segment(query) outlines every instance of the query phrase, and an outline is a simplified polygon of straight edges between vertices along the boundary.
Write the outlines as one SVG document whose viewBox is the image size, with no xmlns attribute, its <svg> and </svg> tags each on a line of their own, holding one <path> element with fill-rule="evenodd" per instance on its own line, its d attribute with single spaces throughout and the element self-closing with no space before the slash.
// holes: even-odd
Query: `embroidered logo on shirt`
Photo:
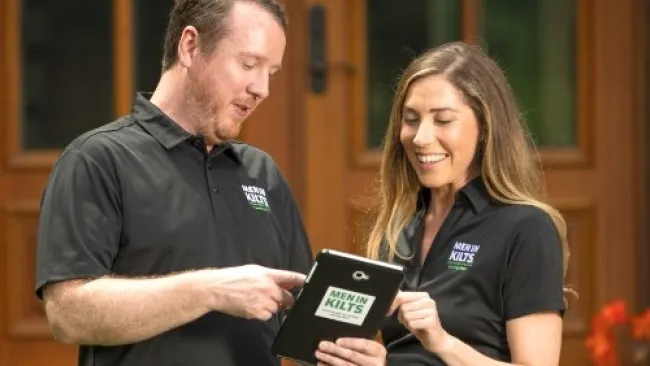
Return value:
<svg viewBox="0 0 650 366">
<path fill-rule="evenodd" d="M 448 268 L 458 271 L 465 271 L 473 265 L 476 253 L 480 250 L 480 245 L 469 244 L 456 241 L 448 259 Z"/>
<path fill-rule="evenodd" d="M 248 185 L 242 185 L 242 188 L 245 194 L 247 200 L 251 206 L 255 209 L 263 211 L 270 212 L 271 210 L 267 198 L 266 191 L 262 188 L 254 186 Z"/>
</svg>

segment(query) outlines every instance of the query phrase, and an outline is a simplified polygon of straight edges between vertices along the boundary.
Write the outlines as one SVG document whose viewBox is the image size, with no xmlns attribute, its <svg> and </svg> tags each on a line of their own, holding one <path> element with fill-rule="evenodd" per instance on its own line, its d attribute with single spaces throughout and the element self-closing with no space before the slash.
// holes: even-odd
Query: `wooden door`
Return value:
<svg viewBox="0 0 650 366">
<path fill-rule="evenodd" d="M 76 348 L 54 343 L 41 306 L 34 294 L 35 274 L 35 244 L 39 202 L 43 186 L 61 147 L 83 129 L 95 127 L 112 119 L 114 113 L 128 108 L 131 87 L 130 72 L 123 61 L 129 43 L 113 47 L 112 38 L 121 36 L 124 25 L 111 16 L 113 10 L 123 6 L 124 2 L 100 1 L 92 4 L 81 1 L 70 1 L 63 5 L 40 1 L 7 0 L 0 2 L 1 31 L 0 48 L 0 121 L 2 128 L 0 156 L 1 171 L 0 178 L 1 235 L 0 240 L 0 365 L 25 366 L 44 364 L 59 366 L 75 364 Z"/>
<path fill-rule="evenodd" d="M 42 305 L 33 294 L 35 271 L 35 244 L 39 202 L 44 184 L 61 148 L 82 132 L 108 122 L 130 110 L 135 90 L 152 91 L 159 76 L 162 36 L 173 0 L 101 0 L 95 1 L 73 0 L 58 4 L 49 1 L 31 0 L 2 0 L 0 7 L 0 154 L 0 366 L 76 365 L 76 347 L 54 342 L 44 316 Z M 297 149 L 301 146 L 298 133 L 301 121 L 293 108 L 302 90 L 291 72 L 280 73 L 271 86 L 271 96 L 247 123 L 242 138 L 269 151 L 297 192 L 301 192 Z M 299 48 L 286 51 L 285 66 L 302 59 Z M 290 17 L 302 17 L 300 4 L 287 6 Z M 289 43 L 301 36 L 297 27 L 289 36 Z"/>
<path fill-rule="evenodd" d="M 312 14 L 324 14 L 324 30 L 317 23 L 306 31 L 314 39 L 307 62 L 311 82 L 307 82 L 305 141 L 306 204 L 304 213 L 315 249 L 329 247 L 360 253 L 365 235 L 363 209 L 372 197 L 377 178 L 377 148 L 380 144 L 390 106 L 392 83 L 413 54 L 428 46 L 457 39 L 483 43 L 506 70 L 541 150 L 542 171 L 552 203 L 566 216 L 572 253 L 568 282 L 580 293 L 579 301 L 572 301 L 565 323 L 562 365 L 587 365 L 583 340 L 590 324 L 590 318 L 601 303 L 619 296 L 635 302 L 635 260 L 638 215 L 635 200 L 640 190 L 638 172 L 644 161 L 636 154 L 641 121 L 636 113 L 634 70 L 639 57 L 633 35 L 641 21 L 635 17 L 641 2 L 597 0 L 544 0 L 523 2 L 514 0 L 425 0 L 402 2 L 387 0 L 306 0 Z M 325 40 L 325 61 L 320 63 L 318 41 L 322 32 Z M 316 82 L 325 74 L 324 83 Z"/>
</svg>

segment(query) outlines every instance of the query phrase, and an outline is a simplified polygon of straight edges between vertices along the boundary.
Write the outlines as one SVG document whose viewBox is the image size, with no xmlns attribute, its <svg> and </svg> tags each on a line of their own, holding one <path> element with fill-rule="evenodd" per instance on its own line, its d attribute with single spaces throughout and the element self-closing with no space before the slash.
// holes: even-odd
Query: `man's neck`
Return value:
<svg viewBox="0 0 650 366">
<path fill-rule="evenodd" d="M 198 133 L 197 127 L 190 115 L 186 103 L 186 97 L 183 92 L 184 84 L 182 78 L 178 74 L 180 71 L 172 69 L 163 73 L 157 86 L 150 100 L 151 103 L 155 105 L 164 113 L 168 116 L 178 125 L 190 134 L 195 135 Z"/>
</svg>

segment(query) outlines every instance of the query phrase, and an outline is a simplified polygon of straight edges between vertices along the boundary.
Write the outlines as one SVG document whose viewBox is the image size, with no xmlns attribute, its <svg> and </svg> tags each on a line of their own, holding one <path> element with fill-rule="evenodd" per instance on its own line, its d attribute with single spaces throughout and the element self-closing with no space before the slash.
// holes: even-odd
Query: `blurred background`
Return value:
<svg viewBox="0 0 650 366">
<path fill-rule="evenodd" d="M 593 318 L 608 301 L 623 299 L 631 313 L 639 313 L 650 304 L 650 270 L 646 268 L 650 253 L 650 230 L 645 227 L 650 209 L 650 147 L 645 145 L 650 133 L 649 93 L 650 0 L 284 0 L 290 20 L 284 68 L 272 84 L 271 97 L 250 117 L 241 139 L 269 151 L 292 184 L 316 252 L 325 247 L 359 253 L 366 230 L 364 209 L 372 197 L 377 178 L 377 147 L 381 144 L 396 78 L 412 57 L 427 48 L 458 38 L 483 45 L 506 71 L 541 154 L 540 167 L 552 203 L 561 210 L 567 220 L 572 253 L 568 281 L 580 294 L 579 300 L 571 300 L 565 323 L 562 365 L 591 365 L 585 343 Z M 61 148 L 79 134 L 129 112 L 135 91 L 152 91 L 160 74 L 163 37 L 172 0 L 0 0 L 0 366 L 76 365 L 76 348 L 53 342 L 40 305 L 33 293 L 35 241 L 39 201 L 43 186 Z"/>
</svg>

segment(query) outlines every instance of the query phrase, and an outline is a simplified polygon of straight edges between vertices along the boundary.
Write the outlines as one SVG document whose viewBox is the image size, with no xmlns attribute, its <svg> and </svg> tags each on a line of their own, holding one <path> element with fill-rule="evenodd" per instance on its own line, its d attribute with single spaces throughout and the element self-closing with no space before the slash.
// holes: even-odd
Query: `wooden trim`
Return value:
<svg viewBox="0 0 650 366">
<path fill-rule="evenodd" d="M 349 17 L 350 40 L 349 45 L 350 62 L 355 71 L 350 82 L 350 96 L 352 100 L 349 104 L 349 139 L 350 151 L 347 164 L 359 168 L 375 169 L 379 165 L 374 161 L 378 161 L 378 149 L 367 149 L 367 140 L 366 135 L 368 121 L 367 110 L 367 69 L 366 65 L 368 44 L 367 39 L 367 19 L 366 14 L 367 0 L 356 0 L 347 2 Z"/>
<path fill-rule="evenodd" d="M 596 91 L 595 86 L 595 64 L 596 60 L 594 43 L 595 25 L 594 19 L 595 15 L 594 7 L 590 0 L 577 0 L 577 30 L 576 34 L 577 56 L 577 63 L 576 67 L 577 73 L 577 119 L 576 123 L 577 129 L 577 148 L 548 148 L 540 147 L 540 162 L 544 167 L 567 168 L 588 168 L 592 166 L 594 161 L 594 140 L 593 115 Z"/>
<path fill-rule="evenodd" d="M 647 265 L 647 260 L 650 256 L 650 228 L 646 225 L 650 214 L 650 169 L 648 165 L 650 161 L 650 147 L 647 143 L 650 139 L 650 103 L 646 102 L 649 95 L 650 85 L 650 25 L 650 2 L 642 0 L 634 1 L 635 9 L 634 34 L 636 38 L 634 42 L 634 48 L 636 52 L 635 63 L 633 70 L 635 79 L 644 81 L 636 83 L 635 111 L 637 115 L 634 119 L 638 133 L 635 143 L 636 150 L 635 154 L 636 160 L 637 176 L 635 180 L 636 186 L 635 192 L 639 197 L 636 208 L 637 216 L 637 230 L 639 238 L 637 245 L 637 271 L 639 280 L 637 284 L 638 299 L 636 304 L 638 309 L 650 307 L 650 289 L 647 284 L 650 279 L 650 270 Z M 644 364 L 649 365 L 650 360 Z"/>
<path fill-rule="evenodd" d="M 20 82 L 21 69 L 20 54 L 20 28 L 21 12 L 19 0 L 6 0 L 2 2 L 3 4 L 2 12 L 5 20 L 1 23 L 5 25 L 2 33 L 4 34 L 2 52 L 3 56 L 2 81 L 0 84 L 7 86 L 0 89 L 0 103 L 3 103 L 2 113 L 4 138 L 3 144 L 5 151 L 4 156 L 9 158 L 17 153 L 20 147 L 20 108 L 22 96 L 22 86 Z M 12 168 L 10 161 L 5 161 L 5 164 Z"/>
<path fill-rule="evenodd" d="M 134 74 L 133 69 L 134 51 L 133 40 L 135 36 L 133 21 L 133 4 L 131 0 L 113 0 L 113 34 L 114 56 L 114 108 L 116 117 L 129 113 L 132 105 L 134 94 Z"/>
<path fill-rule="evenodd" d="M 308 91 L 306 87 L 307 79 L 307 60 L 305 52 L 308 47 L 309 40 L 305 31 L 308 25 L 306 17 L 307 9 L 304 0 L 285 0 L 285 7 L 290 23 L 288 34 L 288 69 L 293 71 L 289 77 L 289 105 L 290 133 L 289 140 L 292 144 L 291 161 L 292 166 L 290 180 L 293 194 L 301 211 L 306 210 L 307 200 L 305 187 L 307 178 L 304 173 L 306 161 L 304 151 L 306 151 L 305 124 L 306 113 L 304 99 Z"/>
<path fill-rule="evenodd" d="M 482 0 L 461 0 L 461 11 L 462 37 L 465 42 L 472 44 L 481 44 L 482 33 L 483 24 L 482 26 L 481 4 Z"/>
<path fill-rule="evenodd" d="M 10 9 L 14 1 L 10 0 L 0 1 L 0 54 L 4 56 L 0 58 L 0 85 L 5 86 L 0 88 L 0 137 L 2 137 L 1 143 L 6 147 L 9 142 L 10 138 L 8 122 L 10 117 L 8 104 L 10 95 L 9 91 L 15 91 L 8 79 L 11 74 L 9 71 L 9 57 L 11 53 L 8 46 L 9 41 L 13 36 L 13 32 L 12 23 L 16 16 Z M 0 299 L 7 299 L 7 292 L 5 284 L 6 269 L 6 244 L 2 243 L 0 246 L 0 279 Z M 5 341 L 3 336 L 0 336 L 0 365 L 8 365 L 8 359 Z M 6 329 L 6 310 L 0 311 L 0 330 Z M 0 232 L 6 232 L 5 222 L 0 222 Z M 0 183 L 0 188 L 5 186 Z M 0 197 L 5 196 L 1 192 Z M 2 160 L 3 169 L 5 164 Z"/>
</svg>

